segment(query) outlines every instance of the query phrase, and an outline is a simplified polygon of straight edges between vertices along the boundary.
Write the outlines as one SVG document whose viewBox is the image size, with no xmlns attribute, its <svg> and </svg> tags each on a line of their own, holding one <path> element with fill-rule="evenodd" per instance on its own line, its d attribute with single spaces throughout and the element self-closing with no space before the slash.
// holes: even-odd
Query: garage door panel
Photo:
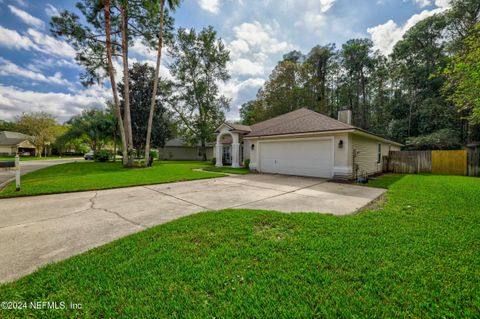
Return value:
<svg viewBox="0 0 480 319">
<path fill-rule="evenodd" d="M 263 142 L 260 146 L 260 170 L 263 172 L 284 174 L 293 175 L 299 175 L 321 177 L 332 177 L 332 163 L 333 159 L 332 148 L 332 140 L 309 140 L 307 141 L 270 142 Z"/>
</svg>

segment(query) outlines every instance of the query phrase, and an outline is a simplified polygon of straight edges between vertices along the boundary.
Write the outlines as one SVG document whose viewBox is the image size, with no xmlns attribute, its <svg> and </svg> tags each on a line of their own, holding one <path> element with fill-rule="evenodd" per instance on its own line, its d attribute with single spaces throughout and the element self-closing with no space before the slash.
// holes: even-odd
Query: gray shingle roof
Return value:
<svg viewBox="0 0 480 319">
<path fill-rule="evenodd" d="M 195 146 L 188 144 L 183 138 L 177 137 L 169 140 L 165 142 L 165 147 L 195 147 Z M 206 145 L 207 147 L 211 147 L 213 144 L 211 143 L 207 143 Z M 198 144 L 197 142 L 197 146 L 199 146 L 201 145 L 200 141 Z"/>
<path fill-rule="evenodd" d="M 302 108 L 276 117 L 250 126 L 251 132 L 246 136 L 251 137 L 255 137 L 277 135 L 303 133 L 340 130 L 357 129 L 355 127 L 306 108 Z"/>
<path fill-rule="evenodd" d="M 19 144 L 30 138 L 30 136 L 21 133 L 6 131 L 1 131 L 0 134 L 0 146 L 14 146 Z"/>
<path fill-rule="evenodd" d="M 232 123 L 228 122 L 227 125 L 233 128 L 234 128 L 234 130 L 249 132 L 251 131 L 251 130 L 250 126 L 239 124 Z"/>
</svg>

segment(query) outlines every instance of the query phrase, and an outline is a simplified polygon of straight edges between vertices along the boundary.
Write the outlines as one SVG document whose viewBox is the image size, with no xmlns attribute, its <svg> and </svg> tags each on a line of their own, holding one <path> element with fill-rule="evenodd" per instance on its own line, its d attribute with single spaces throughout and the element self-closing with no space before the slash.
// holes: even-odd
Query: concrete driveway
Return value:
<svg viewBox="0 0 480 319">
<path fill-rule="evenodd" d="M 79 161 L 84 159 L 80 158 L 66 158 L 68 159 L 48 160 L 41 160 L 21 161 L 20 164 L 21 171 L 21 175 L 27 174 L 27 173 L 41 169 L 46 167 L 65 163 Z M 11 170 L 0 170 L 0 189 L 2 189 L 5 183 L 8 183 L 15 175 L 15 171 Z"/>
<path fill-rule="evenodd" d="M 201 211 L 234 208 L 268 209 L 286 212 L 321 212 L 339 215 L 351 214 L 382 194 L 386 190 L 343 184 L 332 183 L 322 179 L 275 175 L 252 174 L 243 176 L 233 176 L 204 180 L 96 191 L 7 199 L 0 199 L 0 282 L 7 282 L 34 271 L 39 267 L 53 261 L 58 261 L 132 233 L 185 216 Z"/>
</svg>

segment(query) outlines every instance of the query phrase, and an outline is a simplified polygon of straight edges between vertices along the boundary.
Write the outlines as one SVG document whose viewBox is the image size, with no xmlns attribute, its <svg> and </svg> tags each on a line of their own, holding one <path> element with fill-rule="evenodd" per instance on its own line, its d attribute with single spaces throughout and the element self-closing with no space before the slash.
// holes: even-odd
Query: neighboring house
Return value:
<svg viewBox="0 0 480 319">
<path fill-rule="evenodd" d="M 160 149 L 160 159 L 165 160 L 202 160 L 202 155 L 200 151 L 200 144 L 193 146 L 186 143 L 183 139 L 179 138 L 173 138 L 175 139 L 168 140 L 163 148 Z M 207 144 L 206 152 L 207 154 L 207 159 L 209 160 L 213 158 L 213 144 Z"/>
<path fill-rule="evenodd" d="M 388 155 L 389 150 L 400 150 L 401 144 L 381 137 L 351 125 L 351 111 L 340 111 L 339 116 L 340 121 L 310 110 L 303 108 L 250 126 L 227 123 L 222 124 L 217 130 L 216 159 L 216 166 L 221 166 L 227 163 L 234 167 L 240 167 L 245 159 L 250 159 L 250 168 L 259 172 L 330 178 L 352 178 L 364 175 L 369 175 L 381 172 L 383 156 Z"/>
<path fill-rule="evenodd" d="M 24 154 L 28 154 L 34 156 L 36 152 L 36 148 L 29 140 L 30 136 L 21 133 L 5 131 L 0 131 L 0 156 L 13 156 L 19 153 L 20 155 Z"/>
</svg>

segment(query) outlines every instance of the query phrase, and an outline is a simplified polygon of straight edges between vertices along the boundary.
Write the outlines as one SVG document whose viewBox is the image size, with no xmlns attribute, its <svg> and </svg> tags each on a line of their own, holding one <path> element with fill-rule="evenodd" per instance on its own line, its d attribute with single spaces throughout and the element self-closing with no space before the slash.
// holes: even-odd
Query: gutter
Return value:
<svg viewBox="0 0 480 319">
<path fill-rule="evenodd" d="M 324 135 L 340 133 L 352 133 L 372 138 L 388 143 L 396 145 L 401 147 L 405 145 L 389 140 L 380 136 L 358 128 L 348 128 L 346 129 L 340 129 L 320 131 L 308 132 L 304 132 L 281 134 L 277 134 L 257 136 L 247 136 L 249 135 L 244 136 L 244 140 L 264 139 L 280 137 L 297 137 L 315 135 Z"/>
</svg>

